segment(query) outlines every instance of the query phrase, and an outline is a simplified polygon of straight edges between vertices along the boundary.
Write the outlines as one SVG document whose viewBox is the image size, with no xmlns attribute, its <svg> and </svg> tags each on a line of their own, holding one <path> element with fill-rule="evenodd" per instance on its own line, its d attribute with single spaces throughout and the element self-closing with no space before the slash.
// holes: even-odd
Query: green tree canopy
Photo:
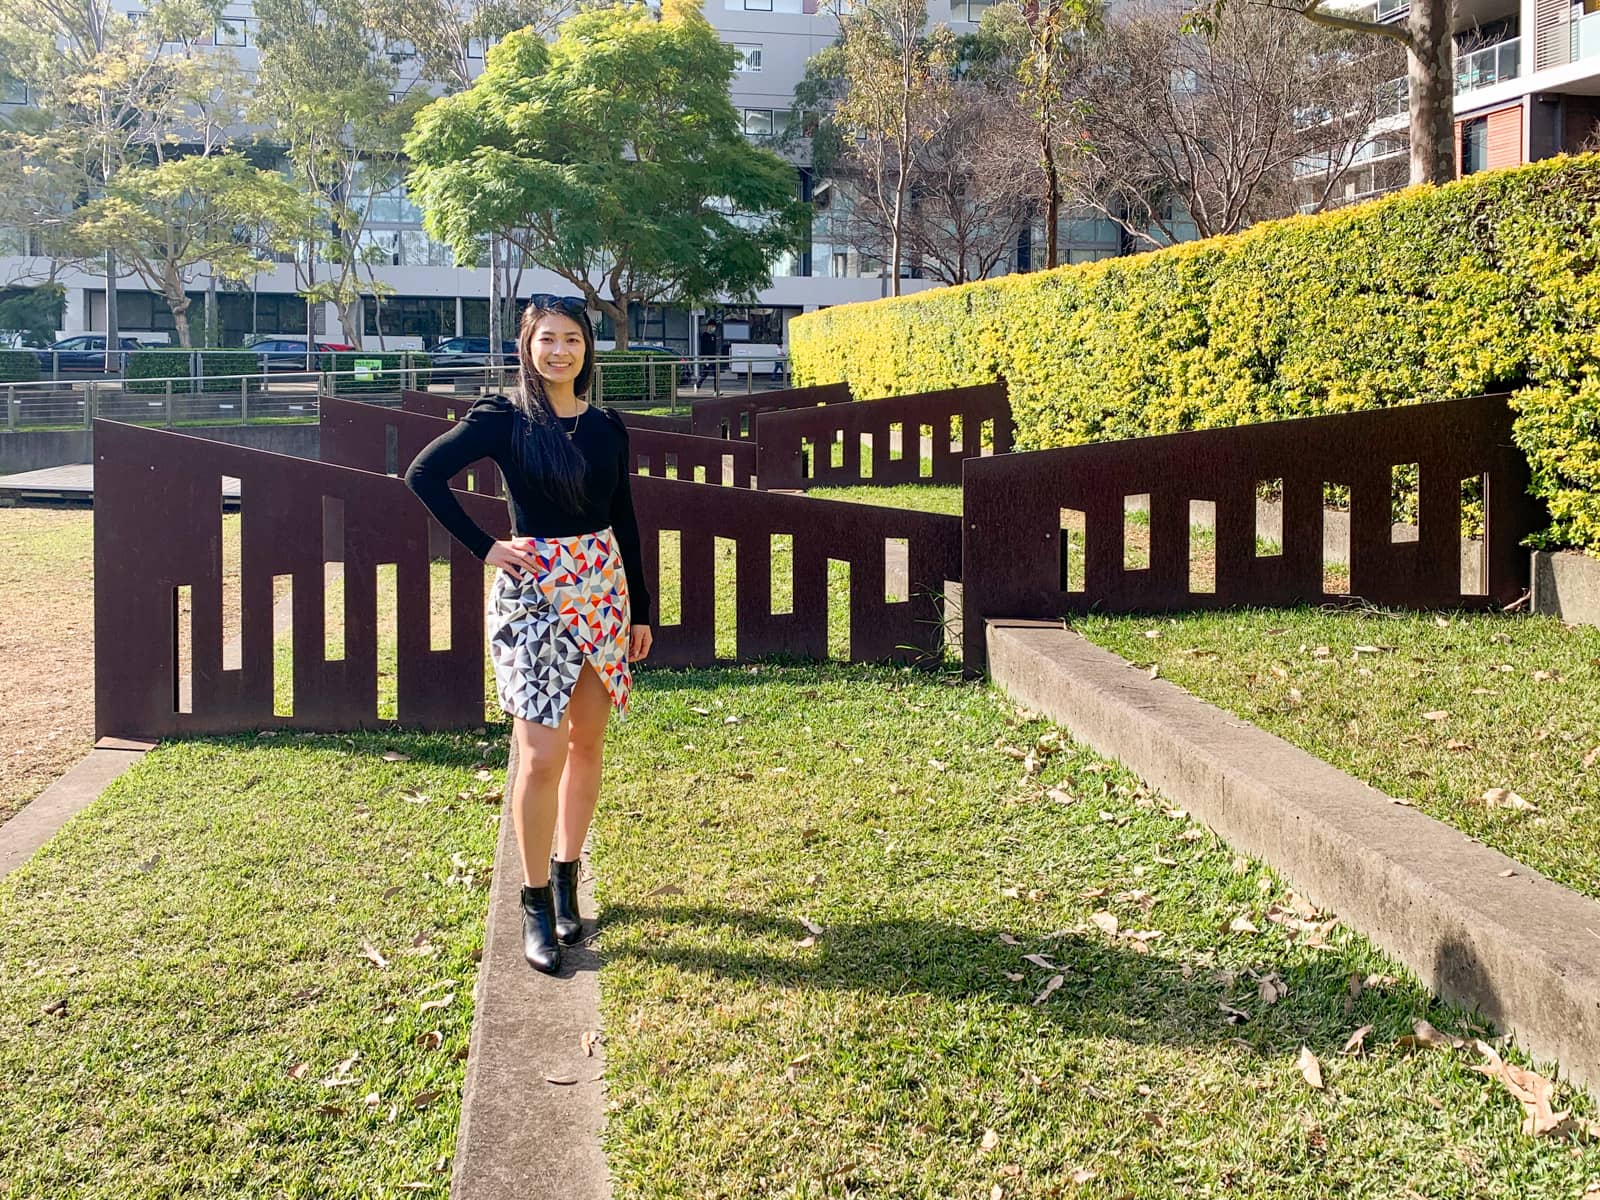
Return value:
<svg viewBox="0 0 1600 1200">
<path fill-rule="evenodd" d="M 479 238 L 494 232 L 514 242 L 532 262 L 556 273 L 617 322 L 619 345 L 625 345 L 629 302 L 699 303 L 716 297 L 749 298 L 770 283 L 773 260 L 804 243 L 810 209 L 797 198 L 796 170 L 778 154 L 745 141 L 727 92 L 735 56 L 696 9 L 669 2 L 660 19 L 639 4 L 583 12 L 567 21 L 550 46 L 528 30 L 512 34 L 490 51 L 485 71 L 467 91 L 439 99 L 421 112 L 405 147 L 412 162 L 409 191 L 425 213 L 427 231 L 471 262 Z"/>
</svg>

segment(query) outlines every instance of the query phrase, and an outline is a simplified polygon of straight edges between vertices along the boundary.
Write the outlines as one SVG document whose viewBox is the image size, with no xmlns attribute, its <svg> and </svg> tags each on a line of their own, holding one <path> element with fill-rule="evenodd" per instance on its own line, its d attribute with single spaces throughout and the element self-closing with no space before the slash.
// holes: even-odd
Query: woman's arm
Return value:
<svg viewBox="0 0 1600 1200">
<path fill-rule="evenodd" d="M 629 452 L 627 429 L 619 415 L 608 409 L 608 414 L 617 428 L 621 444 L 618 481 L 613 496 L 610 517 L 610 524 L 616 537 L 622 557 L 629 590 L 629 604 L 633 624 L 647 626 L 653 624 L 653 598 L 644 572 L 638 527 L 631 494 L 631 456 Z"/>
<path fill-rule="evenodd" d="M 468 516 L 450 489 L 450 481 L 462 470 L 474 462 L 493 457 L 496 448 L 509 444 L 515 412 L 503 397 L 491 397 L 477 403 L 455 423 L 454 427 L 434 440 L 417 455 L 404 476 L 406 484 L 444 528 L 480 559 L 485 559 L 495 540 Z"/>
</svg>

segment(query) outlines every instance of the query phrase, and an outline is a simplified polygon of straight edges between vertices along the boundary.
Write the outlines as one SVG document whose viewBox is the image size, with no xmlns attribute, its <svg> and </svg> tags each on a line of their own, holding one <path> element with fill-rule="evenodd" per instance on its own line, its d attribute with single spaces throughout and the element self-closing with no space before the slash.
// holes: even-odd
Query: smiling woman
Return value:
<svg viewBox="0 0 1600 1200">
<path fill-rule="evenodd" d="M 489 648 L 501 707 L 512 717 L 518 752 L 513 811 L 524 874 L 524 953 L 531 965 L 548 973 L 560 969 L 560 947 L 583 937 L 575 896 L 580 853 L 598 799 L 604 732 L 612 709 L 625 718 L 632 684 L 631 663 L 644 658 L 650 648 L 650 599 L 631 496 L 626 428 L 614 410 L 593 411 L 584 398 L 594 374 L 594 335 L 582 307 L 536 296 L 524 311 L 518 341 L 520 385 L 513 396 L 488 397 L 418 456 L 406 480 L 440 523 L 496 572 L 490 595 L 488 617 Z M 467 517 L 449 490 L 450 478 L 487 456 L 499 465 L 510 495 L 513 537 L 498 543 Z"/>
</svg>

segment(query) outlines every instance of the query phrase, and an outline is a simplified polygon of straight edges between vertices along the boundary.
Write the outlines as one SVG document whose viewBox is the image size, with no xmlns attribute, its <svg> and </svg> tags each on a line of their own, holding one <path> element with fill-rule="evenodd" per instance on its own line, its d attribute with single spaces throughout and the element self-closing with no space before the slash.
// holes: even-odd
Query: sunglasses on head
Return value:
<svg viewBox="0 0 1600 1200">
<path fill-rule="evenodd" d="M 534 293 L 528 299 L 528 304 L 534 308 L 561 312 L 573 316 L 586 316 L 587 312 L 586 302 L 583 298 L 570 296 L 563 297 L 548 293 Z"/>
</svg>

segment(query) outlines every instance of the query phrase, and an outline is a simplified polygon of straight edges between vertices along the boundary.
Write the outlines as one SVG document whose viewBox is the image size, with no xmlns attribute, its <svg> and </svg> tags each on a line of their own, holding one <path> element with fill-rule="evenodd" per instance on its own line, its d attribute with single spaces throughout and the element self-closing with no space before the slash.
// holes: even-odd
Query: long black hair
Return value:
<svg viewBox="0 0 1600 1200">
<path fill-rule="evenodd" d="M 577 513 L 582 506 L 587 463 L 561 426 L 547 395 L 544 383 L 533 364 L 533 343 L 537 323 L 546 316 L 563 316 L 579 324 L 584 344 L 584 362 L 574 383 L 575 396 L 584 399 L 593 379 L 595 352 L 594 336 L 587 314 L 532 302 L 524 309 L 518 333 L 519 383 L 511 398 L 522 416 L 517 444 L 518 461 L 524 470 L 538 482 L 549 499 L 566 512 Z"/>
</svg>

